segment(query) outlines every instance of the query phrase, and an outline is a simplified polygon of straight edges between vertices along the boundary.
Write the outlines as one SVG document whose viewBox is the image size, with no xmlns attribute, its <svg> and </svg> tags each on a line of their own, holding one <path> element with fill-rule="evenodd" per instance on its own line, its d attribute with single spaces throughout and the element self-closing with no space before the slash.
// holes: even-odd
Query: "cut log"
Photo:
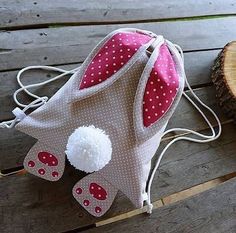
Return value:
<svg viewBox="0 0 236 233">
<path fill-rule="evenodd" d="M 212 70 L 212 80 L 216 88 L 216 95 L 220 105 L 222 109 L 229 117 L 234 118 L 234 119 L 236 123 L 236 41 L 235 41 L 228 43 L 219 54 L 214 63 Z"/>
</svg>

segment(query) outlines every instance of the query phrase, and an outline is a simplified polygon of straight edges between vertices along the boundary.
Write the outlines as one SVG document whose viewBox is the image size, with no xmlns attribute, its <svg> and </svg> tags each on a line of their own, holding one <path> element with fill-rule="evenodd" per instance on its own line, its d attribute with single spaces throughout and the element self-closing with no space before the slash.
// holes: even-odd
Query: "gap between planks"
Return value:
<svg viewBox="0 0 236 233">
<path fill-rule="evenodd" d="M 183 50 L 184 55 L 185 54 L 190 53 L 204 52 L 211 51 L 215 51 L 219 50 L 219 52 L 224 48 L 222 47 L 215 47 L 217 48 L 201 49 L 187 50 Z M 85 61 L 80 61 L 82 62 L 74 62 L 60 63 L 50 64 L 46 64 L 44 65 L 58 67 L 62 66 L 75 65 L 78 67 L 80 67 L 83 63 Z M 20 70 L 28 66 L 24 66 L 22 67 L 21 67 L 9 69 L 0 70 L 0 73 L 10 72 L 12 71 L 16 71 L 20 72 Z M 0 47 L 0 55 L 6 53 L 8 53 L 12 51 L 12 49 L 8 49 L 7 51 L 9 52 L 6 52 L 6 49 L 1 49 Z"/>
<path fill-rule="evenodd" d="M 195 186 L 189 188 L 181 191 L 162 198 L 158 200 L 153 202 L 153 209 L 154 211 L 159 208 L 165 206 L 181 201 L 196 195 L 213 188 L 235 177 L 236 177 L 236 172 L 231 173 L 211 180 Z M 143 214 L 147 212 L 147 206 L 144 206 L 144 207 L 140 209 L 136 209 L 132 211 L 118 215 L 114 217 L 99 221 L 93 224 L 74 229 L 64 232 L 65 233 L 70 233 L 83 232 L 86 230 L 103 226 L 131 218 L 138 215 Z"/>
<path fill-rule="evenodd" d="M 95 26 L 52 28 L 46 29 L 30 30 L 10 32 L 2 32 L 2 43 L 1 48 L 3 51 L 1 61 L 2 63 L 1 70 L 15 70 L 24 67 L 28 64 L 35 65 L 38 63 L 51 65 L 82 62 L 88 56 L 86 51 L 90 51 L 94 47 L 98 40 L 100 40 L 111 31 L 117 29 L 119 25 L 103 25 L 101 26 Z M 226 25 L 235 25 L 235 17 L 228 17 L 221 20 L 220 19 L 185 21 L 179 22 L 155 23 L 140 24 L 125 24 L 126 27 L 133 26 L 156 32 L 158 34 L 163 34 L 176 43 L 181 44 L 185 52 L 192 52 L 196 51 L 200 52 L 205 51 L 218 50 L 224 46 L 229 41 L 234 39 L 232 34 L 226 32 L 231 30 Z M 21 55 L 28 55 L 24 61 L 19 62 Z M 192 28 L 201 28 L 201 34 L 195 32 Z M 213 35 L 218 36 L 219 40 L 214 40 L 216 37 L 212 38 L 213 42 L 209 43 L 212 36 Z M 187 30 L 187 34 L 181 37 L 181 31 L 184 31 Z M 217 35 L 213 32 L 215 27 L 219 30 Z M 6 54 L 5 50 L 6 50 L 12 49 L 10 53 Z M 11 52 L 12 59 L 9 64 L 9 57 Z M 208 27 L 213 28 L 211 31 L 204 29 Z M 195 38 L 189 43 L 188 38 Z M 68 39 L 68 32 L 72 37 Z M 55 60 L 54 54 L 58 58 Z M 32 59 L 26 59 L 32 56 Z M 62 49 L 56 50 L 57 47 Z M 3 42 L 8 41 L 7 44 Z M 44 34 L 48 36 L 42 36 Z"/>
<path fill-rule="evenodd" d="M 98 1 L 94 0 L 87 1 L 85 0 L 78 1 L 68 0 L 66 5 L 64 0 L 55 1 L 52 5 L 47 0 L 33 1 L 21 0 L 23 1 L 11 0 L 12 1 L 3 0 L 1 9 L 0 10 L 3 16 L 0 22 L 0 28 L 5 29 L 28 27 L 38 27 L 46 25 L 56 25 L 67 24 L 88 25 L 100 23 L 105 24 L 111 24 L 125 22 L 145 22 L 167 20 L 177 20 L 181 19 L 185 20 L 226 17 L 235 14 L 236 5 L 234 0 L 225 0 L 223 5 L 221 0 L 207 1 L 181 0 L 183 1 L 171 0 L 167 2 L 147 0 L 144 2 L 137 0 L 130 1 L 120 0 L 109 1 L 105 0 Z"/>
<path fill-rule="evenodd" d="M 0 27 L 1 31 L 17 31 L 29 29 L 37 29 L 52 28 L 80 26 L 93 26 L 108 25 L 112 25 L 121 24 L 119 25 L 127 24 L 148 23 L 153 23 L 170 22 L 174 22 L 199 20 L 214 19 L 218 19 L 223 18 L 232 17 L 236 16 L 236 14 L 231 13 L 233 14 L 219 14 L 207 15 L 197 16 L 183 17 L 179 17 L 160 19 L 152 19 L 134 20 L 118 21 L 120 20 L 114 21 L 104 21 L 100 22 L 96 21 L 85 22 L 87 21 L 81 22 L 73 22 L 53 23 L 32 24 L 26 25 L 4 27 L 2 28 Z"/>
</svg>

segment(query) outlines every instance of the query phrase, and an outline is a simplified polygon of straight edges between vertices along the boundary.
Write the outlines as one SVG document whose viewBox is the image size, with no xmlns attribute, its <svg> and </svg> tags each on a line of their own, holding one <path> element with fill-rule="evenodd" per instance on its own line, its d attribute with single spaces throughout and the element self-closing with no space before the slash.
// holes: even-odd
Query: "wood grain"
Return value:
<svg viewBox="0 0 236 233">
<path fill-rule="evenodd" d="M 69 69 L 79 66 L 84 60 L 95 45 L 112 30 L 122 27 L 135 27 L 153 31 L 180 45 L 185 50 L 185 62 L 187 76 L 192 86 L 203 101 L 216 111 L 222 121 L 228 121 L 216 103 L 214 87 L 211 85 L 210 70 L 214 59 L 227 42 L 235 39 L 236 35 L 236 19 L 235 15 L 236 5 L 234 0 L 216 1 L 171 0 L 167 2 L 161 1 L 116 0 L 112 1 L 77 0 L 59 0 L 52 2 L 45 0 L 1 0 L 0 5 L 0 78 L 0 120 L 8 119 L 12 117 L 10 112 L 14 106 L 12 95 L 16 87 L 15 75 L 20 68 L 30 65 L 55 65 Z M 11 232 L 43 232 L 47 233 L 67 231 L 71 229 L 85 226 L 133 210 L 133 205 L 123 194 L 119 193 L 112 207 L 105 216 L 99 219 L 92 217 L 72 197 L 71 190 L 74 184 L 85 175 L 67 165 L 65 173 L 60 181 L 51 183 L 28 174 L 22 175 L 14 175 L 0 180 L 0 232 L 6 233 Z M 236 204 L 235 199 L 236 179 L 232 179 L 213 189 L 191 198 L 154 210 L 153 215 L 149 216 L 143 214 L 135 217 L 86 232 L 130 232 L 187 233 L 191 232 L 202 233 L 236 233 Z M 216 141 L 205 144 L 197 144 L 186 142 L 180 142 L 169 148 L 154 179 L 152 189 L 152 200 L 155 201 L 172 194 L 236 171 L 236 140 L 235 136 L 236 128 L 231 122 L 223 126 L 223 135 Z M 21 165 L 27 151 L 35 143 L 35 139 L 14 130 L 1 130 L 0 139 L 0 169 Z M 182 99 L 174 115 L 168 125 L 169 128 L 178 126 L 190 128 L 197 130 L 203 130 L 206 126 L 201 117 L 186 100 Z M 27 73 L 23 82 L 33 83 L 50 78 L 54 74 L 40 71 Z M 63 79 L 51 85 L 35 90 L 40 95 L 52 95 L 67 79 Z M 209 15 L 220 15 L 229 17 L 207 19 Z M 161 143 L 157 155 L 168 141 Z M 195 17 L 191 21 L 184 19 L 184 17 Z M 198 16 L 202 16 L 202 20 L 196 20 Z M 30 101 L 26 97 L 22 101 Z M 204 133 L 210 133 L 208 129 Z"/>
<path fill-rule="evenodd" d="M 177 143 L 170 147 L 161 163 L 161 166 L 154 179 L 152 189 L 152 196 L 153 200 L 161 199 L 160 198 L 199 184 L 213 179 L 236 171 L 236 159 L 235 155 L 236 143 L 235 133 L 236 127 L 231 123 L 223 126 L 223 132 L 221 137 L 216 141 L 204 144 L 192 143 L 182 141 Z M 157 152 L 158 155 L 165 144 L 163 143 Z"/>
<path fill-rule="evenodd" d="M 74 0 L 67 0 L 66 5 L 63 0 L 54 1 L 53 3 L 46 0 L 21 0 L 20 2 L 16 0 L 3 0 L 1 2 L 0 13 L 2 17 L 0 19 L 0 28 L 8 28 L 40 26 L 45 25 L 43 26 L 58 24 L 86 24 L 134 22 L 160 20 L 172 18 L 178 18 L 198 16 L 221 15 L 234 14 L 236 9 L 235 0 L 225 0 L 223 6 L 221 0 L 216 0 L 212 1 L 204 0 L 199 1 L 189 0 L 177 1 L 179 0 L 171 0 L 167 2 L 163 1 L 157 1 L 149 0 L 145 1 L 133 0 L 115 0 L 111 1 L 105 0 L 99 0 L 99 2 L 95 0 L 82 0 L 78 1 Z"/>
<path fill-rule="evenodd" d="M 150 216 L 144 214 L 122 221 L 102 227 L 92 229 L 87 231 L 88 233 L 111 232 L 134 232 L 139 233 L 147 231 L 150 233 L 184 233 L 182 232 L 190 233 L 207 233 L 211 232 L 218 233 L 234 233 L 236 230 L 236 200 L 235 196 L 236 182 L 236 178 L 234 178 L 214 188 L 190 198 L 167 206 L 156 209 Z"/>
<path fill-rule="evenodd" d="M 215 187 L 220 184 L 229 180 L 236 177 L 236 172 L 223 176 L 206 182 L 205 182 L 187 189 L 181 191 L 170 195 L 163 198 L 159 200 L 152 202 L 153 206 L 153 210 L 154 210 L 163 206 L 169 205 L 178 201 L 184 200 L 185 199 L 196 195 Z M 106 225 L 112 223 L 130 218 L 139 215 L 143 213 L 147 213 L 147 205 L 144 206 L 144 207 L 140 209 L 136 209 L 123 214 L 118 215 L 114 217 L 103 220 L 96 222 L 96 227 L 98 227 Z"/>
<path fill-rule="evenodd" d="M 2 233 L 17 232 L 21 233 L 30 232 L 62 232 L 76 226 L 83 226 L 96 221 L 97 219 L 84 210 L 75 200 L 72 195 L 72 189 L 75 183 L 85 175 L 75 170 L 68 166 L 67 169 L 61 180 L 57 182 L 49 182 L 35 177 L 29 174 L 18 176 L 13 176 L 1 179 L 0 186 L 1 194 L 0 207 L 1 219 L 0 230 Z M 127 211 L 132 208 L 132 204 L 121 193 L 114 202 L 113 209 L 107 213 L 110 217 L 114 214 L 119 214 L 123 211 Z M 117 200 L 122 201 L 125 205 L 120 206 Z"/>
<path fill-rule="evenodd" d="M 50 28 L 30 30 L 6 31 L 0 32 L 0 71 L 21 68 L 30 65 L 41 65 L 45 64 L 49 65 L 75 63 L 82 62 L 95 45 L 110 32 L 121 27 L 136 27 L 152 31 L 158 34 L 163 34 L 167 38 L 175 43 L 179 44 L 186 51 L 205 50 L 221 48 L 229 41 L 236 37 L 236 32 L 232 28 L 236 27 L 236 17 L 229 17 L 222 19 L 210 19 L 204 20 L 182 21 L 169 22 L 151 23 L 116 25 L 109 25 L 89 26 Z"/>
</svg>

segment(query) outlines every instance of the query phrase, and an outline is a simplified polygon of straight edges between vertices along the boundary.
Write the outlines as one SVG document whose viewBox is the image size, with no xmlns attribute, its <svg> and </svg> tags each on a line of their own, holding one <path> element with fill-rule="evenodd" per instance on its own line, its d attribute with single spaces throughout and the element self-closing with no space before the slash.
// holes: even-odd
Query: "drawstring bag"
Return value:
<svg viewBox="0 0 236 233">
<path fill-rule="evenodd" d="M 14 101 L 23 109 L 17 108 L 12 111 L 16 118 L 11 121 L 2 122 L 0 127 L 15 128 L 37 139 L 37 143 L 31 148 L 24 160 L 24 167 L 30 173 L 50 181 L 57 181 L 62 177 L 65 166 L 65 157 L 77 169 L 90 173 L 76 183 L 72 191 L 74 198 L 92 215 L 99 217 L 107 212 L 119 190 L 126 195 L 137 208 L 142 208 L 146 202 L 147 212 L 151 213 L 152 209 L 150 190 L 154 175 L 166 150 L 176 141 L 185 140 L 202 143 L 209 142 L 218 138 L 221 132 L 221 124 L 215 113 L 194 94 L 186 79 L 184 69 L 183 53 L 180 47 L 158 35 L 144 30 L 127 28 L 114 31 L 104 38 L 93 50 L 80 67 L 69 71 L 46 66 L 34 66 L 25 68 L 18 73 L 17 78 L 20 87 L 14 94 Z M 205 135 L 185 128 L 176 128 L 165 131 L 166 126 L 177 106 L 183 94 L 201 114 L 212 131 L 212 135 Z M 41 69 L 59 71 L 61 74 L 45 82 L 24 86 L 21 81 L 21 74 L 30 69 Z M 42 86 L 69 74 L 73 74 L 65 85 L 50 98 L 37 96 L 29 91 L 32 87 Z M 196 137 L 179 136 L 170 141 L 159 156 L 151 174 L 151 160 L 158 148 L 161 138 L 174 130 L 183 134 L 192 133 Z M 209 111 L 216 119 L 219 129 L 217 133 L 201 110 L 183 90 L 185 83 L 197 102 Z M 18 93 L 22 91 L 35 99 L 31 104 L 25 105 L 17 100 Z M 27 116 L 26 111 L 33 108 L 38 108 Z"/>
</svg>

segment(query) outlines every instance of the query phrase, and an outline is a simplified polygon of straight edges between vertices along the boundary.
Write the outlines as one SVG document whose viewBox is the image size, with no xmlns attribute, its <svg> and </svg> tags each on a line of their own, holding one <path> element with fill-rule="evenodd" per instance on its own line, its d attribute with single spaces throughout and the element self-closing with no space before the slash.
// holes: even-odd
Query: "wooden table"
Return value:
<svg viewBox="0 0 236 233">
<path fill-rule="evenodd" d="M 52 183 L 40 179 L 28 174 L 14 175 L 0 178 L 0 232 L 62 232 L 77 228 L 74 232 L 87 229 L 87 232 L 153 232 L 164 233 L 177 232 L 236 233 L 236 156 L 236 128 L 230 119 L 226 117 L 216 103 L 214 87 L 210 78 L 210 69 L 215 58 L 224 45 L 228 42 L 236 39 L 236 0 L 202 0 L 198 1 L 190 0 L 177 0 L 161 1 L 147 0 L 143 1 L 135 0 L 106 0 L 65 0 L 50 1 L 44 0 L 0 0 L 0 121 L 12 118 L 11 110 L 15 107 L 12 97 L 13 92 L 18 88 L 15 77 L 20 68 L 30 65 L 52 65 L 68 69 L 78 67 L 95 45 L 108 33 L 115 29 L 122 27 L 135 27 L 153 31 L 180 45 L 184 49 L 186 72 L 190 83 L 199 97 L 207 104 L 216 111 L 223 124 L 223 132 L 221 138 L 214 142 L 206 144 L 197 144 L 185 142 L 178 143 L 169 149 L 155 178 L 152 190 L 152 197 L 155 202 L 155 208 L 152 215 L 142 214 L 140 210 L 135 210 L 131 203 L 120 193 L 112 207 L 106 215 L 99 219 L 94 218 L 84 211 L 73 198 L 71 194 L 72 187 L 84 174 L 76 172 L 69 167 L 60 181 Z M 14 130 L 0 129 L 0 169 L 14 168 L 22 165 L 24 157 L 31 146 L 35 143 L 35 139 Z M 208 132 L 207 127 L 199 115 L 186 100 L 182 99 L 168 127 L 190 127 L 196 130 Z M 33 83 L 47 79 L 55 74 L 39 71 L 26 73 L 25 78 L 25 83 Z M 36 91 L 42 95 L 47 94 L 52 95 L 66 80 L 62 80 Z M 161 147 L 168 143 L 167 138 Z"/>
</svg>

